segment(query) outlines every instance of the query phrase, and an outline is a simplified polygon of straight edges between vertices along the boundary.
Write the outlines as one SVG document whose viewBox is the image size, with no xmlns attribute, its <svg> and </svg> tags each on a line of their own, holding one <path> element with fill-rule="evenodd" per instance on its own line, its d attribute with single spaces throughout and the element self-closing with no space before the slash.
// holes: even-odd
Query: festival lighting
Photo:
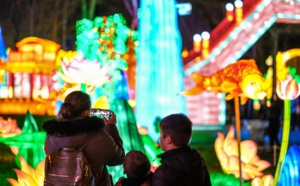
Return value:
<svg viewBox="0 0 300 186">
<path fill-rule="evenodd" d="M 192 6 L 191 3 L 185 2 L 181 3 L 177 3 L 176 6 L 176 7 L 178 10 L 178 14 L 181 16 L 189 15 L 190 14 L 192 10 Z"/>
<path fill-rule="evenodd" d="M 278 184 L 283 186 L 286 185 L 295 185 L 295 183 L 299 183 L 300 177 L 300 164 L 299 166 L 300 158 L 300 146 L 298 145 L 292 145 L 289 149 L 286 155 L 283 163 L 282 172 Z"/>
<path fill-rule="evenodd" d="M 132 150 L 139 150 L 145 153 L 150 160 L 156 157 L 152 154 L 156 154 L 160 150 L 153 145 L 153 140 L 149 137 L 147 133 L 140 134 L 132 107 L 128 103 L 125 99 L 120 98 L 111 103 L 109 109 L 115 113 L 117 117 L 117 125 L 119 132 L 122 137 L 123 141 L 123 146 L 126 153 Z M 123 174 L 123 169 L 122 165 L 112 167 L 107 167 L 112 175 L 115 183 Z M 153 165 L 157 165 L 157 163 L 152 163 Z"/>
<path fill-rule="evenodd" d="M 201 35 L 202 37 L 202 57 L 204 58 L 208 58 L 209 54 L 209 45 L 210 41 L 209 43 L 210 36 L 209 32 L 204 31 L 204 33 L 203 31 Z"/>
<path fill-rule="evenodd" d="M 237 0 L 234 2 L 235 8 L 235 12 L 236 24 L 238 25 L 242 22 L 243 16 L 243 2 L 241 0 Z"/>
<path fill-rule="evenodd" d="M 7 181 L 12 185 L 29 185 L 33 186 L 44 185 L 44 168 L 45 163 L 44 159 L 37 164 L 36 168 L 35 168 L 29 165 L 26 161 L 22 156 L 19 156 L 20 164 L 19 169 L 14 169 L 15 172 L 17 176 L 17 180 L 16 180 L 12 178 L 7 178 Z"/>
<path fill-rule="evenodd" d="M 121 14 L 116 14 L 108 16 L 98 17 L 93 20 L 84 19 L 77 21 L 76 26 L 76 30 L 77 34 L 76 39 L 76 51 L 83 54 L 83 57 L 87 59 L 92 61 L 96 60 L 100 62 L 101 66 L 105 64 L 113 62 L 118 64 L 120 60 L 120 55 L 125 54 L 127 50 L 126 40 L 131 36 L 133 40 L 136 40 L 137 36 L 136 32 L 129 29 L 126 25 L 126 21 Z"/>
<path fill-rule="evenodd" d="M 256 177 L 260 177 L 264 176 L 263 171 L 272 165 L 266 160 L 261 160 L 257 155 L 257 144 L 251 140 L 247 140 L 240 142 L 234 137 L 234 128 L 231 126 L 226 136 L 226 138 L 223 133 L 219 132 L 214 145 L 217 157 L 223 170 L 227 174 L 234 174 L 236 178 L 240 178 L 239 170 L 239 166 L 238 161 L 239 163 L 238 143 L 242 144 L 241 145 L 242 177 L 245 180 L 250 180 Z"/>
<path fill-rule="evenodd" d="M 234 7 L 232 3 L 227 3 L 225 7 L 226 11 L 226 17 L 228 21 L 232 21 L 234 17 L 234 12 L 233 14 Z"/>
<path fill-rule="evenodd" d="M 174 0 L 155 1 L 151 0 L 141 0 L 140 12 L 141 14 L 139 24 L 139 53 L 137 59 L 137 73 L 136 78 L 137 82 L 136 91 L 136 105 L 135 112 L 137 121 L 141 127 L 147 127 L 149 131 L 149 134 L 155 141 L 159 135 L 154 129 L 153 123 L 155 118 L 159 116 L 163 117 L 172 113 L 187 113 L 186 108 L 186 102 L 184 97 L 177 94 L 184 90 L 183 69 L 181 54 L 182 46 L 180 32 L 178 26 L 176 5 Z"/>
<path fill-rule="evenodd" d="M 182 56 L 183 58 L 187 57 L 189 52 L 187 51 L 189 50 L 185 49 L 182 51 Z"/>
<path fill-rule="evenodd" d="M 234 38 L 236 38 L 239 33 L 244 29 L 247 24 L 251 22 L 251 20 L 255 17 L 257 13 L 259 14 L 270 5 L 269 1 L 265 0 L 258 4 L 257 6 L 253 11 L 252 13 L 248 15 L 248 17 L 244 19 L 242 23 L 236 27 L 219 43 L 211 51 L 208 58 L 201 60 L 201 62 L 200 63 L 196 63 L 192 66 L 190 66 L 184 71 L 185 75 L 188 75 L 200 69 L 212 61 L 217 58 L 218 54 L 219 56 L 222 50 L 223 52 L 229 44 L 229 43 L 233 42 Z M 278 17 L 278 16 L 275 12 L 274 15 L 270 17 L 270 19 L 266 21 L 264 25 L 263 24 L 258 33 L 257 29 L 255 32 L 245 45 L 241 46 L 241 49 L 237 51 L 234 51 L 234 55 L 227 59 L 227 58 L 222 60 L 225 64 L 229 64 L 240 59 L 245 52 L 267 31 L 276 21 Z M 283 18 L 299 19 L 296 15 L 284 14 L 280 16 Z"/>
<path fill-rule="evenodd" d="M 109 16 L 97 17 L 93 20 L 83 19 L 76 22 L 76 51 L 59 51 L 56 59 L 56 63 L 58 67 L 58 83 L 54 85 L 60 90 L 62 100 L 66 94 L 73 90 L 81 90 L 90 94 L 92 103 L 99 102 L 98 98 L 105 95 L 111 102 L 115 97 L 114 93 L 116 84 L 123 84 L 121 76 L 123 70 L 127 70 L 129 63 L 132 70 L 136 64 L 130 63 L 135 60 L 134 48 L 134 44 L 137 38 L 136 32 L 127 28 L 125 20 L 121 14 L 115 14 Z M 130 76 L 134 75 L 131 71 Z M 116 93 L 118 94 L 119 87 Z"/>
<path fill-rule="evenodd" d="M 0 25 L 0 63 L 2 58 L 3 60 L 7 59 L 6 47 L 2 34 L 2 30 Z"/>
<path fill-rule="evenodd" d="M 12 147 L 14 153 L 18 156 L 22 156 L 31 166 L 36 167 L 39 162 L 45 158 L 45 154 L 43 148 L 46 136 L 46 132 L 42 131 L 39 131 L 38 128 L 37 124 L 34 118 L 29 111 L 26 114 L 24 123 L 22 129 L 22 133 L 16 133 L 16 135 L 5 136 L 1 137 L 0 135 L 0 142 L 4 144 Z"/>
<path fill-rule="evenodd" d="M 201 42 L 202 38 L 200 34 L 195 34 L 193 37 L 193 48 L 195 52 L 199 52 L 201 48 Z"/>
<path fill-rule="evenodd" d="M 283 168 L 283 164 L 285 160 L 288 147 L 288 142 L 290 131 L 290 121 L 291 111 L 290 102 L 294 99 L 299 96 L 300 93 L 299 88 L 300 84 L 300 80 L 299 76 L 294 68 L 287 67 L 286 62 L 290 59 L 299 56 L 299 49 L 292 49 L 285 52 L 279 52 L 276 56 L 276 66 L 277 70 L 276 73 L 277 81 L 276 92 L 279 97 L 284 100 L 283 127 L 282 136 L 282 140 L 279 157 L 275 174 L 274 183 L 277 184 L 280 180 L 284 180 L 287 178 L 282 178 Z M 299 166 L 299 162 L 297 162 L 295 166 Z M 287 176 L 284 173 L 283 176 Z M 293 173 L 291 176 L 295 176 Z M 290 178 L 293 179 L 295 178 Z"/>
<path fill-rule="evenodd" d="M 258 177 L 254 178 L 251 182 L 251 186 L 268 186 L 273 185 L 274 179 L 272 175 L 270 174 L 266 175 L 265 174 L 262 178 Z"/>
</svg>

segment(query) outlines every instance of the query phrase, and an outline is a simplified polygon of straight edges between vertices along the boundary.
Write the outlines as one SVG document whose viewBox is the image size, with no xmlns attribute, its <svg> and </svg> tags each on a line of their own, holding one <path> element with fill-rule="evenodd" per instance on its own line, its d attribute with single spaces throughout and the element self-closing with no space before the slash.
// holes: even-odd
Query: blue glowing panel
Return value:
<svg viewBox="0 0 300 186">
<path fill-rule="evenodd" d="M 285 186 L 296 185 L 300 185 L 300 146 L 298 145 L 294 145 L 290 147 L 285 158 L 282 169 L 280 177 L 278 184 L 278 186 Z"/>
<path fill-rule="evenodd" d="M 136 107 L 135 111 L 138 125 L 147 127 L 149 131 L 149 135 L 155 140 L 158 136 L 154 129 L 154 121 L 156 117 L 163 117 L 172 113 L 186 113 L 186 102 L 184 97 L 177 94 L 184 90 L 184 82 L 183 67 L 181 55 L 182 46 L 180 33 L 178 27 L 177 12 L 175 0 L 165 0 L 161 1 L 145 0 L 141 0 L 141 7 L 139 25 L 139 53 L 137 57 L 136 94 Z"/>
<path fill-rule="evenodd" d="M 127 81 L 125 75 L 123 71 L 120 71 L 119 75 L 114 75 L 116 76 L 115 91 L 114 96 L 115 94 L 115 99 L 120 99 L 127 100 L 128 102 L 129 98 L 128 89 Z"/>
<path fill-rule="evenodd" d="M 6 49 L 5 43 L 2 35 L 2 30 L 0 25 L 0 58 L 5 59 L 7 58 Z"/>
</svg>

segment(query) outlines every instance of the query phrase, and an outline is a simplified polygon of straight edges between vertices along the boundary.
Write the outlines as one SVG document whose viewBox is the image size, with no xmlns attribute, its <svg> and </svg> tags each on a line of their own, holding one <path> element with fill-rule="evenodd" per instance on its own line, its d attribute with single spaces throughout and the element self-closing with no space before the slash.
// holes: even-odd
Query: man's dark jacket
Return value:
<svg viewBox="0 0 300 186">
<path fill-rule="evenodd" d="M 152 185 L 157 186 L 211 186 L 210 176 L 206 165 L 204 160 L 198 151 L 189 147 L 185 147 L 177 149 L 171 150 L 157 156 L 159 158 L 161 158 L 161 166 L 157 168 L 157 169 L 154 173 L 152 180 Z"/>
</svg>

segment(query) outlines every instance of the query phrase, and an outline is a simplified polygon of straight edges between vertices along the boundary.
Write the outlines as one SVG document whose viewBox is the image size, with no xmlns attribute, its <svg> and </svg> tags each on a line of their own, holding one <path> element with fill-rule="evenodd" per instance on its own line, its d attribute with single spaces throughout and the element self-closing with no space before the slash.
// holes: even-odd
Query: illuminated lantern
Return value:
<svg viewBox="0 0 300 186">
<path fill-rule="evenodd" d="M 160 135 L 154 131 L 152 121 L 158 116 L 162 117 L 170 114 L 171 113 L 187 113 L 186 101 L 183 96 L 178 96 L 177 93 L 184 90 L 184 82 L 183 65 L 181 56 L 182 46 L 182 40 L 178 24 L 178 13 L 176 7 L 177 2 L 173 0 L 140 0 L 139 29 L 139 50 L 137 60 L 137 73 L 136 80 L 137 84 L 135 112 L 136 119 L 140 125 L 148 128 L 149 134 L 154 140 Z"/>
<path fill-rule="evenodd" d="M 182 56 L 183 58 L 187 57 L 189 53 L 187 49 L 184 49 L 182 52 Z"/>
<path fill-rule="evenodd" d="M 193 37 L 193 48 L 195 52 L 199 52 L 201 48 L 201 41 L 202 39 L 200 35 L 199 34 L 195 34 Z"/>
<path fill-rule="evenodd" d="M 19 128 L 15 119 L 8 118 L 6 121 L 3 117 L 0 117 L 0 137 L 4 137 L 13 136 L 21 133 L 22 132 L 20 128 Z"/>
<path fill-rule="evenodd" d="M 107 97 L 105 96 L 100 96 L 94 104 L 93 108 L 105 109 L 109 109 L 109 101 Z"/>
<path fill-rule="evenodd" d="M 43 131 L 39 131 L 37 123 L 32 114 L 28 111 L 27 111 L 23 125 L 22 130 L 22 134 L 7 139 L 7 142 L 4 143 L 11 146 L 16 147 L 15 149 L 14 149 L 17 154 L 15 155 L 21 156 L 31 165 L 35 167 L 41 160 L 45 158 L 45 154 L 43 148 L 44 143 L 46 135 L 47 134 Z M 19 147 L 18 151 L 16 148 Z"/>
<path fill-rule="evenodd" d="M 253 109 L 256 110 L 260 110 L 261 106 L 260 102 L 258 101 L 260 100 L 255 100 L 257 99 L 253 100 Z"/>
<path fill-rule="evenodd" d="M 23 157 L 19 157 L 21 165 L 21 170 L 18 169 L 14 169 L 15 172 L 17 176 L 17 180 L 16 180 L 12 178 L 7 178 L 7 181 L 12 185 L 29 185 L 33 186 L 44 185 L 44 164 L 45 164 L 44 160 L 40 161 L 36 168 L 35 169 L 28 164 Z"/>
<path fill-rule="evenodd" d="M 248 98 L 253 99 L 264 99 L 267 94 L 266 92 L 268 87 L 265 86 L 264 79 L 262 75 L 258 69 L 256 64 L 254 60 L 240 60 L 235 63 L 231 64 L 224 68 L 209 76 L 205 76 L 201 74 L 192 74 L 195 82 L 195 86 L 191 89 L 181 93 L 183 95 L 194 95 L 199 94 L 206 90 L 207 91 L 212 91 L 216 93 L 222 92 L 223 93 L 228 93 L 224 100 L 229 100 L 235 98 L 233 97 L 238 96 L 242 98 L 241 104 L 245 104 Z"/>
<path fill-rule="evenodd" d="M 209 33 L 205 31 L 206 32 L 202 32 L 201 37 L 202 35 L 202 57 L 204 58 L 208 58 L 209 56 L 209 43 L 210 35 Z"/>
<path fill-rule="evenodd" d="M 251 186 L 269 186 L 273 185 L 274 178 L 273 177 L 271 174 L 267 174 L 269 175 L 266 175 L 261 178 L 258 177 L 254 178 L 251 182 Z"/>
<path fill-rule="evenodd" d="M 5 83 L 5 76 L 6 72 L 5 67 L 6 66 L 5 63 L 2 62 L 1 57 L 0 59 L 0 83 L 1 87 L 0 85 L 1 90 L 0 88 L 1 92 L 1 95 L 0 96 L 3 97 L 2 94 L 3 94 L 2 91 L 3 90 L 2 85 L 6 84 Z"/>
<path fill-rule="evenodd" d="M 300 84 L 297 84 L 296 80 L 289 75 L 288 75 L 284 81 L 277 80 L 276 91 L 277 95 L 282 99 L 287 99 L 292 100 L 297 98 L 300 94 Z"/>
<path fill-rule="evenodd" d="M 273 92 L 273 71 L 272 67 L 269 67 L 265 76 L 265 89 L 267 90 L 267 94 L 266 96 L 267 100 L 266 103 L 267 107 L 270 107 L 271 105 L 271 100 Z"/>
<path fill-rule="evenodd" d="M 288 147 L 289 136 L 290 128 L 290 119 L 291 113 L 290 100 L 297 98 L 299 95 L 299 75 L 296 74 L 296 69 L 286 67 L 286 62 L 291 58 L 299 56 L 299 49 L 292 49 L 282 53 L 280 51 L 276 56 L 277 80 L 276 85 L 276 92 L 279 97 L 284 100 L 284 113 L 283 120 L 282 141 L 276 171 L 274 179 L 274 185 L 277 185 L 278 181 L 282 179 L 281 174 L 283 170 L 283 165 Z M 286 184 L 289 185 L 291 184 Z"/>
<path fill-rule="evenodd" d="M 240 178 L 240 183 L 242 183 L 242 178 L 249 180 L 257 176 L 263 175 L 260 171 L 270 166 L 269 162 L 256 161 L 255 156 L 249 156 L 257 154 L 254 150 L 252 153 L 247 152 L 243 154 L 241 153 L 244 148 L 253 150 L 257 149 L 255 142 L 241 142 L 240 129 L 239 100 L 239 96 L 241 99 L 241 104 L 245 104 L 249 98 L 254 99 L 264 99 L 267 94 L 263 76 L 258 69 L 254 60 L 240 60 L 235 63 L 231 64 L 224 68 L 208 76 L 206 76 L 199 74 L 193 74 L 195 85 L 192 89 L 180 93 L 184 95 L 194 95 L 199 94 L 205 91 L 212 91 L 216 93 L 222 92 L 223 93 L 227 93 L 226 100 L 234 99 L 237 135 L 237 140 L 234 139 L 230 140 L 231 144 L 229 146 L 222 144 L 225 143 L 224 136 L 220 135 L 216 141 L 215 144 L 216 153 L 221 164 L 221 165 L 226 172 L 234 174 Z M 246 163 L 243 156 L 248 157 Z M 256 165 L 252 167 L 251 162 Z M 230 155 L 234 153 L 235 156 Z"/>
<path fill-rule="evenodd" d="M 225 173 L 230 174 L 234 174 L 238 179 L 239 175 L 238 144 L 238 140 L 234 138 L 234 128 L 231 126 L 228 133 L 226 137 L 224 137 L 223 133 L 219 133 L 214 145 L 217 157 L 220 162 L 220 164 Z M 246 140 L 241 142 L 240 147 L 241 145 L 242 175 L 243 180 L 250 180 L 256 177 L 262 177 L 263 175 L 262 171 L 271 166 L 271 165 L 268 161 L 262 160 L 257 156 L 257 146 L 255 142 L 251 140 Z"/>
<path fill-rule="evenodd" d="M 62 62 L 61 67 L 62 71 L 58 73 L 59 77 L 67 84 L 72 85 L 66 92 L 67 95 L 70 91 L 71 91 L 80 89 L 80 85 L 84 85 L 93 89 L 94 87 L 101 86 L 109 81 L 110 81 L 110 77 L 108 74 L 107 75 L 109 66 L 107 65 L 101 68 L 100 63 L 96 61 L 91 62 L 85 59 L 83 59 L 78 56 L 76 57 L 71 59 L 71 61 L 68 61 L 68 59 L 62 59 Z"/>
<path fill-rule="evenodd" d="M 241 0 L 237 0 L 234 2 L 235 8 L 235 12 L 236 24 L 238 25 L 242 22 L 243 16 L 243 2 Z"/>
<path fill-rule="evenodd" d="M 53 84 L 52 77 L 57 69 L 55 62 L 57 53 L 60 47 L 58 44 L 50 40 L 44 39 L 37 37 L 28 37 L 23 39 L 16 44 L 18 51 L 10 51 L 9 56 L 9 63 L 8 61 L 7 66 L 9 73 L 8 81 L 9 87 L 13 87 L 13 97 L 18 98 L 28 98 L 32 97 L 33 99 L 38 98 L 45 100 L 49 99 L 49 95 L 53 88 Z"/>
<path fill-rule="evenodd" d="M 129 95 L 127 79 L 126 79 L 124 71 L 119 71 L 115 73 L 114 78 L 114 99 L 118 99 L 129 100 Z M 116 74 L 119 73 L 118 75 Z"/>
<path fill-rule="evenodd" d="M 234 17 L 233 11 L 234 7 L 233 4 L 229 3 L 227 3 L 225 7 L 226 9 L 226 17 L 228 21 L 232 21 L 233 19 L 233 15 Z"/>
<path fill-rule="evenodd" d="M 117 64 L 122 62 L 122 59 L 120 59 L 120 55 L 127 53 L 127 46 L 126 42 L 129 37 L 132 37 L 133 40 L 136 40 L 137 36 L 136 32 L 132 30 L 126 26 L 126 21 L 121 14 L 115 14 L 110 16 L 98 17 L 93 20 L 83 19 L 76 22 L 76 51 L 82 53 L 83 57 L 91 61 L 96 60 L 100 62 L 102 66 L 109 63 L 115 63 Z"/>
</svg>

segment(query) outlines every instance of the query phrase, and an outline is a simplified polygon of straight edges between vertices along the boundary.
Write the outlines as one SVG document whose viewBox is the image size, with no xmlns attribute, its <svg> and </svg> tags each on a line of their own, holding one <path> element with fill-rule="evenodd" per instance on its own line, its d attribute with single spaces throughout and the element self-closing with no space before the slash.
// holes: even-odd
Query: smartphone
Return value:
<svg viewBox="0 0 300 186">
<path fill-rule="evenodd" d="M 108 120 L 110 120 L 112 116 L 112 111 L 107 109 L 104 109 L 92 108 L 90 112 L 90 115 L 92 115 L 107 119 Z"/>
</svg>

